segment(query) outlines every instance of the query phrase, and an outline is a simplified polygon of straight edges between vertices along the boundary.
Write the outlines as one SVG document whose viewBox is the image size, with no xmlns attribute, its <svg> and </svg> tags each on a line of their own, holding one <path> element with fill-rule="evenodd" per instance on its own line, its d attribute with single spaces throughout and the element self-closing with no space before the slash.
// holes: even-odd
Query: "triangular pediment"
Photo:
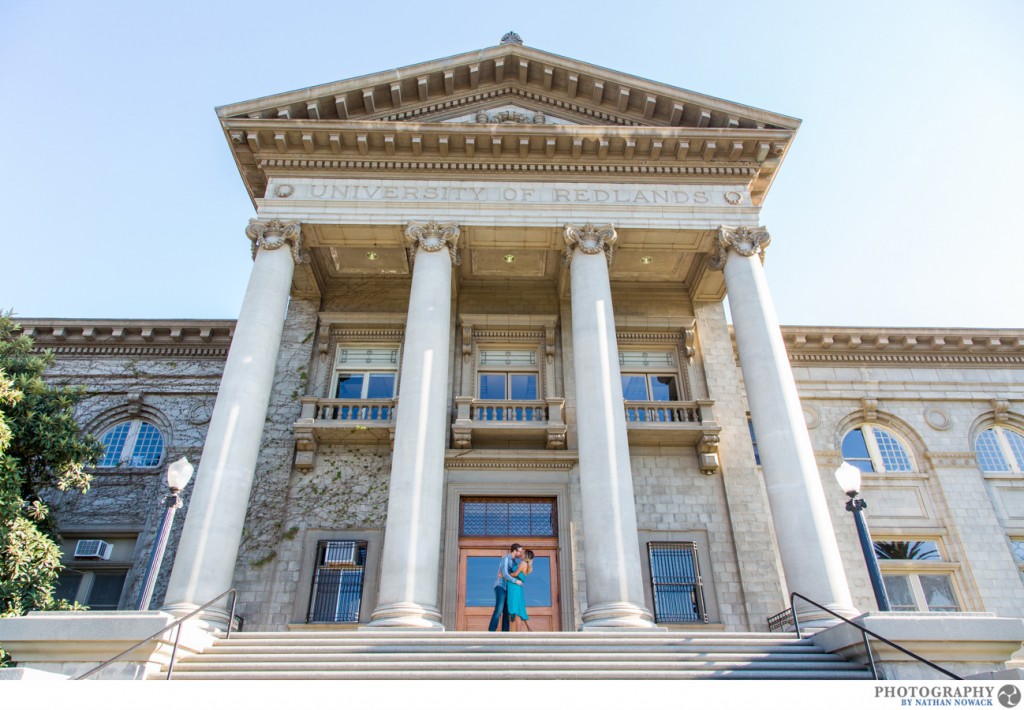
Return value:
<svg viewBox="0 0 1024 710">
<path fill-rule="evenodd" d="M 752 202 L 760 205 L 800 124 L 800 120 L 632 76 L 516 44 L 504 45 L 384 72 L 220 107 L 216 111 L 252 199 L 264 197 L 270 174 L 364 175 L 372 178 L 397 171 L 454 178 L 468 171 L 475 175 L 516 173 L 551 179 L 590 173 L 629 174 L 641 180 L 728 178 L 748 180 Z"/>
<path fill-rule="evenodd" d="M 527 98 L 547 105 L 552 116 L 561 111 L 591 115 L 585 123 L 654 126 L 797 129 L 799 120 L 640 78 L 517 44 L 504 45 L 362 77 L 221 107 L 217 110 L 222 119 L 235 118 L 337 120 L 369 120 L 430 121 L 440 112 L 502 96 L 518 104 Z"/>
</svg>

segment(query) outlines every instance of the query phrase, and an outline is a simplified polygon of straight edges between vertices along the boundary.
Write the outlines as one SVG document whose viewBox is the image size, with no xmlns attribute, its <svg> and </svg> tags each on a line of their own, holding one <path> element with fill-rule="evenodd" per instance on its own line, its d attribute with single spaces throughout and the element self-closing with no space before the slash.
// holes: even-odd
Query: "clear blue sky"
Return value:
<svg viewBox="0 0 1024 710">
<path fill-rule="evenodd" d="M 799 325 L 1024 327 L 1020 179 L 1024 148 L 1018 125 L 1024 115 L 1024 3 L 1015 0 L 962 2 L 512 2 L 221 2 L 181 0 L 172 3 L 0 0 L 0 127 L 0 198 L 4 219 L 0 248 L 0 307 L 28 317 L 235 318 L 251 265 L 244 226 L 254 214 L 215 116 L 213 107 L 493 46 L 507 30 L 515 29 L 529 46 L 680 87 L 800 118 L 805 122 L 764 207 L 762 220 L 774 237 L 766 265 L 781 323 Z"/>
</svg>

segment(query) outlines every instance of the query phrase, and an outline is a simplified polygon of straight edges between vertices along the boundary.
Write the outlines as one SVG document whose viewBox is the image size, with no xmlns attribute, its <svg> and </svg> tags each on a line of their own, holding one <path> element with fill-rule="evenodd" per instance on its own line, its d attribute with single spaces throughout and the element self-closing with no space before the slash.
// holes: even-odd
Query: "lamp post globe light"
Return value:
<svg viewBox="0 0 1024 710">
<path fill-rule="evenodd" d="M 890 606 L 882 577 L 864 516 L 863 511 L 867 506 L 866 501 L 858 497 L 861 484 L 861 470 L 845 461 L 835 472 L 837 481 L 849 498 L 846 504 L 846 510 L 853 514 L 860 542 L 879 611 L 890 611 Z"/>
<path fill-rule="evenodd" d="M 159 528 L 147 568 L 145 579 L 136 604 L 136 609 L 142 611 L 147 610 L 151 601 L 156 581 L 167 545 L 175 513 L 182 505 L 179 493 L 187 486 L 194 472 L 194 467 L 183 457 L 168 466 L 167 475 L 167 483 L 170 493 L 164 498 L 165 513 Z"/>
</svg>

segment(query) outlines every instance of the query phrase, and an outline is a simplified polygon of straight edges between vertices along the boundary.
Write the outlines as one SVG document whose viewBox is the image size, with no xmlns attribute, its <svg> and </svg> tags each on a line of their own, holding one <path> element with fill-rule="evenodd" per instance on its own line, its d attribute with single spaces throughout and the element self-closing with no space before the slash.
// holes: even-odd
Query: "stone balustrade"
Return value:
<svg viewBox="0 0 1024 710">
<path fill-rule="evenodd" d="M 472 448 L 474 439 L 479 443 L 492 440 L 534 440 L 538 446 L 550 449 L 565 448 L 566 427 L 563 416 L 564 399 L 555 397 L 542 400 L 486 400 L 465 396 L 456 397 L 456 419 L 452 427 L 454 448 Z"/>
</svg>

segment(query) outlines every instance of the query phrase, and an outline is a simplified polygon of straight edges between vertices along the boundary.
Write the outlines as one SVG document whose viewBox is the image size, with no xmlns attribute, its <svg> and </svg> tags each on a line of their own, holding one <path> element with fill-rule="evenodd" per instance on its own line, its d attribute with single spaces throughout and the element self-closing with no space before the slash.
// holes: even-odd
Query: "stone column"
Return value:
<svg viewBox="0 0 1024 710">
<path fill-rule="evenodd" d="M 721 227 L 717 239 L 717 251 L 711 262 L 712 268 L 723 269 L 742 372 L 760 456 L 762 469 L 788 590 L 804 595 L 845 616 L 858 614 L 852 602 L 813 450 L 777 318 L 762 267 L 763 253 L 771 238 L 763 227 Z M 801 606 L 801 617 L 832 619 L 826 614 Z"/>
<path fill-rule="evenodd" d="M 457 224 L 410 223 L 404 232 L 414 260 L 412 282 L 400 376 L 393 458 L 377 608 L 373 611 L 371 626 L 442 629 L 438 598 L 445 453 L 447 438 L 447 385 L 449 366 L 452 266 L 457 263 L 457 241 L 460 233 Z"/>
<path fill-rule="evenodd" d="M 164 602 L 164 610 L 182 616 L 230 589 L 264 427 L 295 263 L 299 260 L 301 233 L 299 223 L 251 219 L 245 232 L 252 243 L 254 263 L 224 370 Z M 223 624 L 227 617 L 221 607 L 201 615 L 209 621 Z"/>
<path fill-rule="evenodd" d="M 608 269 L 617 236 L 611 225 L 589 225 L 567 225 L 564 232 L 565 258 L 570 268 L 573 347 L 577 404 L 577 422 L 585 561 L 587 606 L 582 615 L 584 628 L 653 628 L 652 615 L 645 607 L 632 477 Z"/>
</svg>

